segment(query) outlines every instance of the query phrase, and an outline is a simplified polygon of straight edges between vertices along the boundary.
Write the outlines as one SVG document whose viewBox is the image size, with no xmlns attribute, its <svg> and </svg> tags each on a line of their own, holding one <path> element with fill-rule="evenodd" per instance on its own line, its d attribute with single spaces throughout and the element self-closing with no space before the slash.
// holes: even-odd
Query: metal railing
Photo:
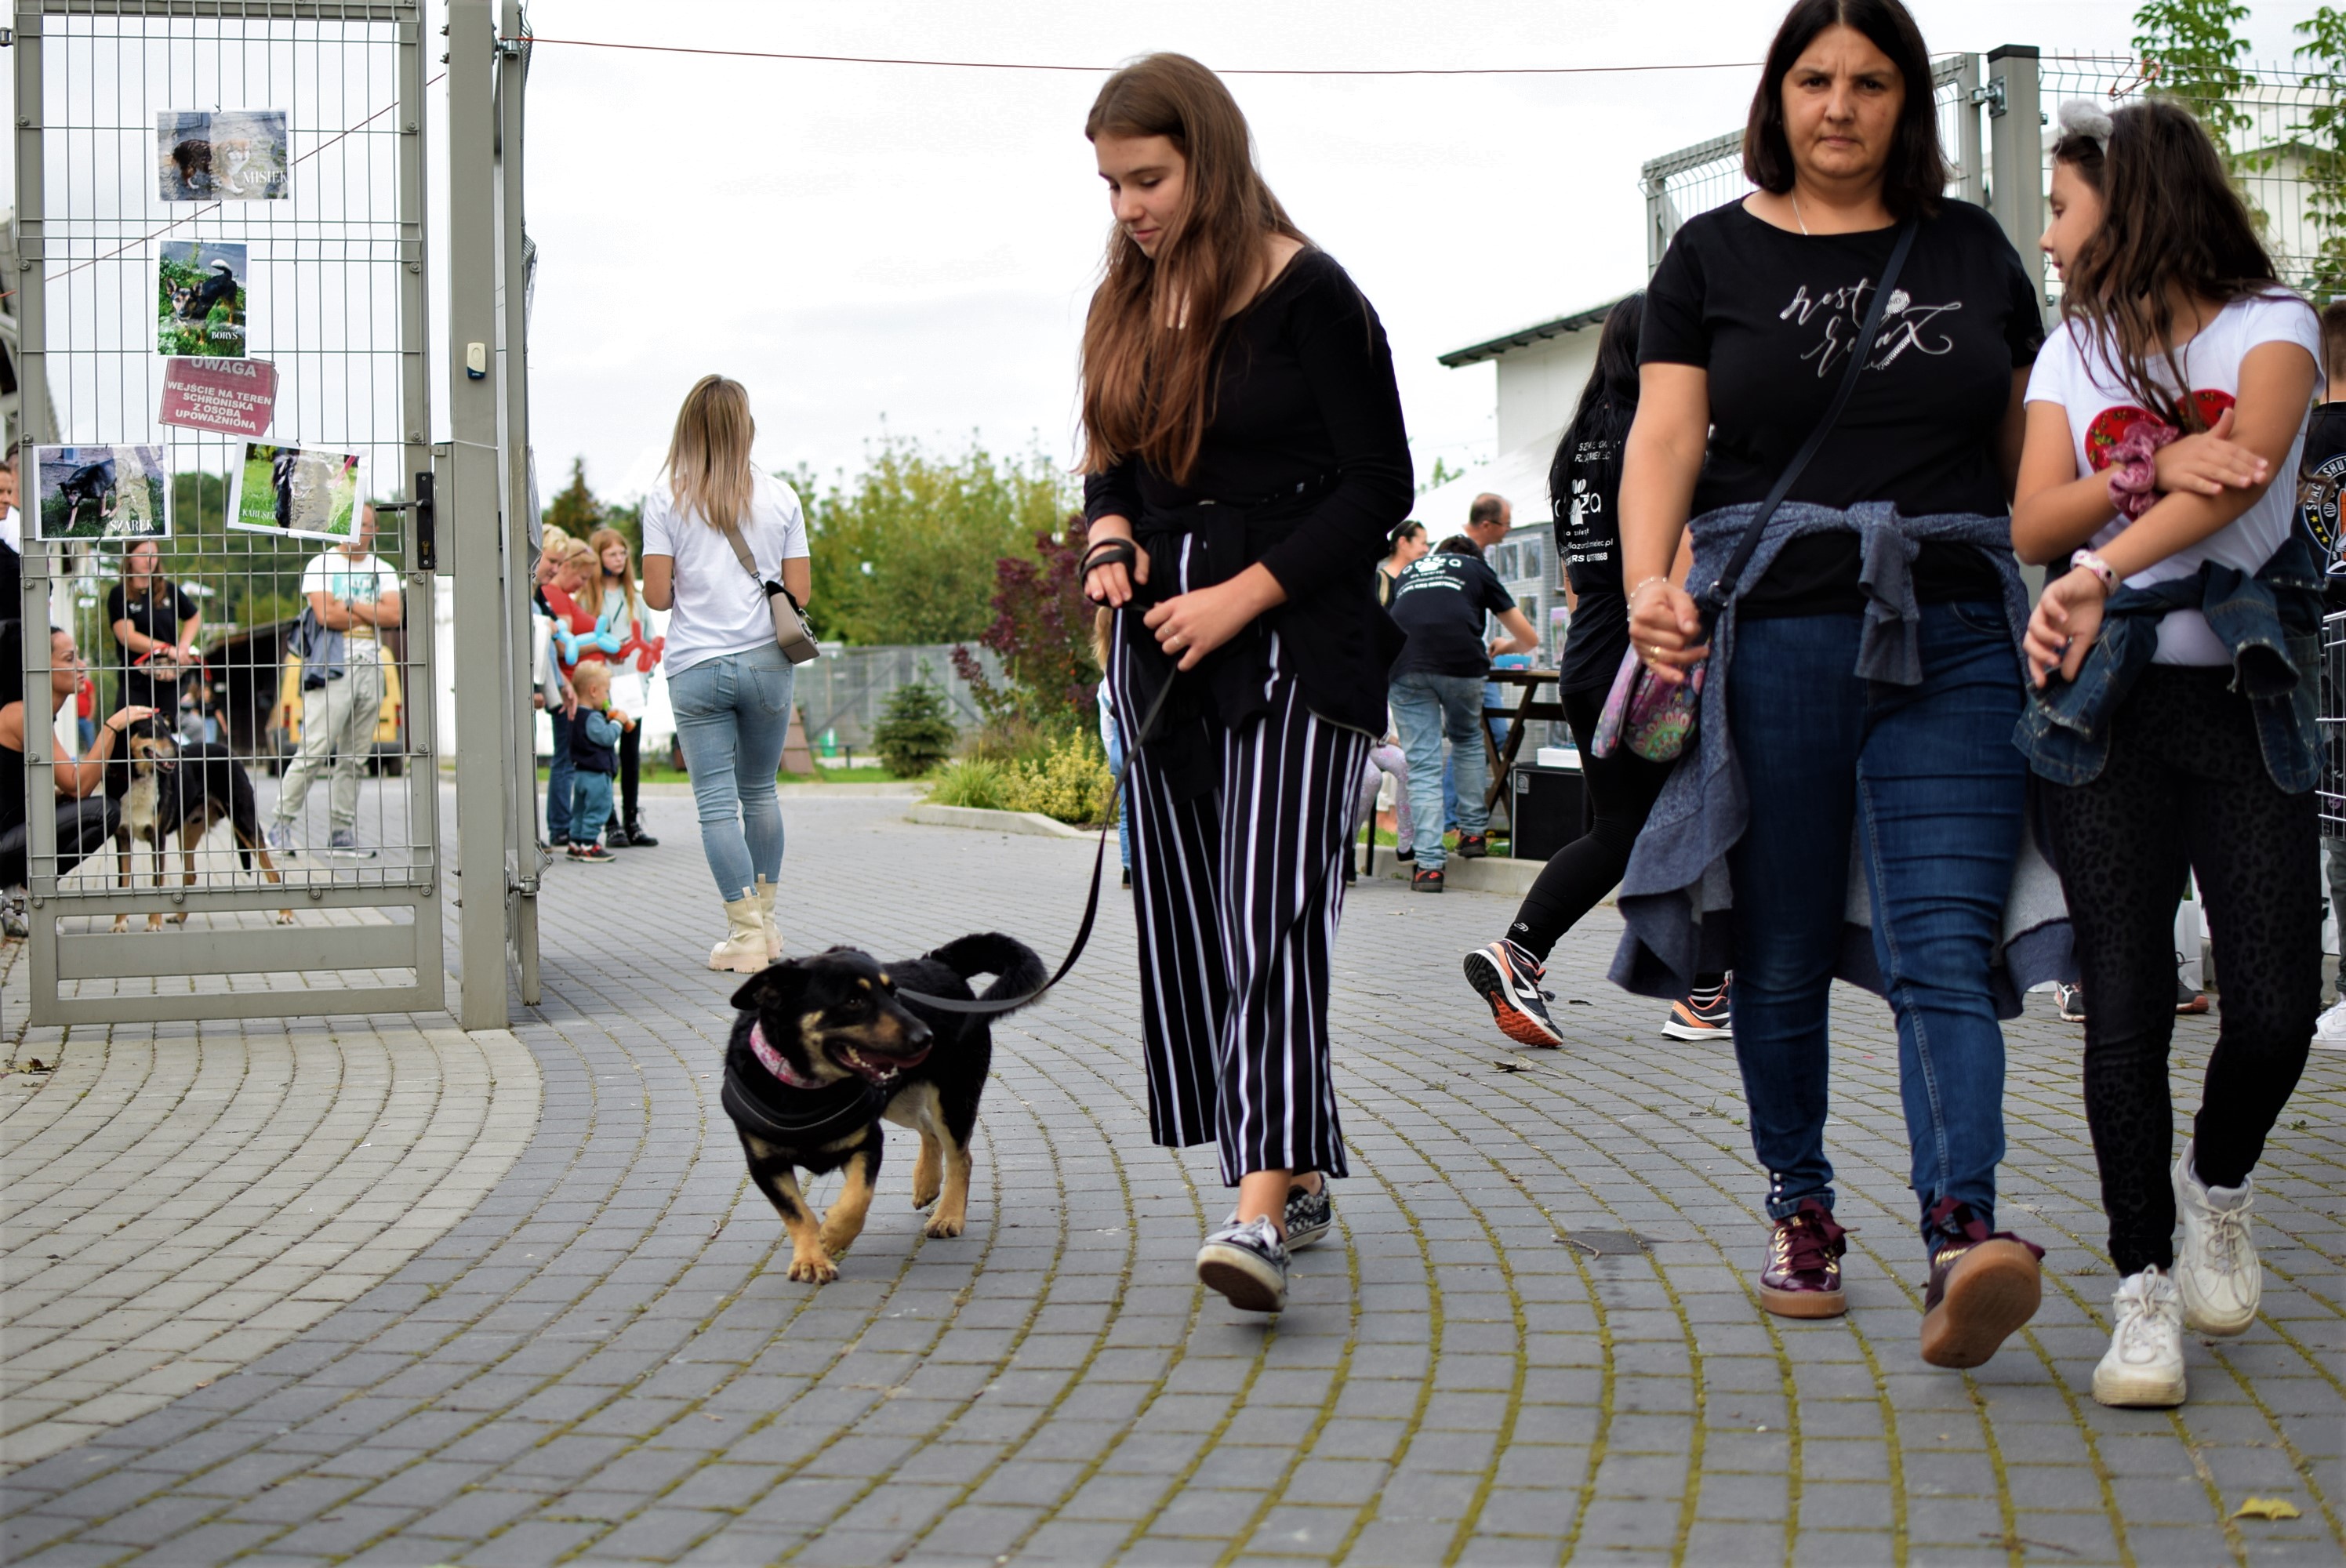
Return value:
<svg viewBox="0 0 2346 1568">
<path fill-rule="evenodd" d="M 42 1023 L 438 1009 L 443 998 L 430 516 L 409 509 L 432 461 L 424 370 L 422 12 L 415 0 L 307 4 L 293 0 L 17 0 L 14 10 L 19 315 L 26 397 L 22 679 L 36 716 L 49 693 L 66 694 L 57 726 L 26 725 L 32 1021 Z M 52 765 L 75 766 L 100 725 L 119 726 L 102 779 L 76 815 L 53 811 Z"/>
</svg>

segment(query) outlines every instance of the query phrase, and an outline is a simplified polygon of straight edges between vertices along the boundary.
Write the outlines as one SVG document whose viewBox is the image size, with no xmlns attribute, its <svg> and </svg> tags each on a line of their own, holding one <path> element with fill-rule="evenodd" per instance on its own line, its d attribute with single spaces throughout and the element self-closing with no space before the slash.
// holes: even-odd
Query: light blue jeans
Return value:
<svg viewBox="0 0 2346 1568">
<path fill-rule="evenodd" d="M 752 893 L 759 876 L 778 883 L 785 840 L 775 782 L 789 729 L 794 672 L 777 645 L 745 652 L 716 657 L 669 676 L 670 700 L 696 802 L 704 851 L 722 899 L 729 902 Z"/>
<path fill-rule="evenodd" d="M 1445 738 L 1453 746 L 1458 828 L 1463 837 L 1482 834 L 1488 824 L 1485 794 L 1488 769 L 1482 728 L 1484 679 L 1479 676 L 1447 676 L 1415 670 L 1392 678 L 1390 702 L 1408 762 L 1416 867 L 1422 871 L 1440 871 L 1445 866 L 1443 796 Z"/>
</svg>

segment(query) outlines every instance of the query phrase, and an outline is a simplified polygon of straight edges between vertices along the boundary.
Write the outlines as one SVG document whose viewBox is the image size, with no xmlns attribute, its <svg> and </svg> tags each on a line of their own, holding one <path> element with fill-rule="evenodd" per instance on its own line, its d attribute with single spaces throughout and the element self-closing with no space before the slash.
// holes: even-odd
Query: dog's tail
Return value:
<svg viewBox="0 0 2346 1568">
<path fill-rule="evenodd" d="M 990 973 L 996 977 L 979 997 L 980 1001 L 1018 996 L 1037 989 L 1049 975 L 1045 963 L 1033 950 L 1015 939 L 995 932 L 968 935 L 942 946 L 928 955 L 966 979 L 975 975 Z"/>
</svg>

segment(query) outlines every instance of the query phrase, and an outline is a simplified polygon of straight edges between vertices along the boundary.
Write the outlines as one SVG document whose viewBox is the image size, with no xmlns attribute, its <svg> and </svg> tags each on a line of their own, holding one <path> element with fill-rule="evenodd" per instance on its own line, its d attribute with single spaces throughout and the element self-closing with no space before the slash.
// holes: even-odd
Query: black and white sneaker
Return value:
<svg viewBox="0 0 2346 1568">
<path fill-rule="evenodd" d="M 1299 1186 L 1291 1186 L 1287 1196 L 1283 1218 L 1286 1234 L 1285 1246 L 1290 1254 L 1310 1247 L 1324 1238 L 1333 1225 L 1332 1196 L 1324 1180 L 1318 1191 L 1307 1191 Z"/>
<path fill-rule="evenodd" d="M 1545 971 L 1528 952 L 1510 939 L 1504 938 L 1467 953 L 1463 963 L 1466 980 L 1491 1007 L 1497 1028 L 1509 1039 L 1525 1045 L 1545 1048 L 1559 1048 L 1564 1041 L 1546 1007 L 1545 996 L 1537 984 Z"/>
<path fill-rule="evenodd" d="M 1287 1295 L 1288 1251 L 1268 1216 L 1242 1224 L 1233 1216 L 1224 1227 L 1208 1235 L 1196 1258 L 1199 1281 L 1224 1295 L 1233 1305 L 1244 1310 L 1276 1314 L 1283 1308 Z"/>
</svg>

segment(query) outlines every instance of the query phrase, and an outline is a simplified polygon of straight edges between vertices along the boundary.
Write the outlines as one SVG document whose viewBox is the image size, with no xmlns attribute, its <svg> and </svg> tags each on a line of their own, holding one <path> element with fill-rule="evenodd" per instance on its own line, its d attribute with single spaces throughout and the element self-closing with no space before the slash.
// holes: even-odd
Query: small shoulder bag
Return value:
<svg viewBox="0 0 2346 1568">
<path fill-rule="evenodd" d="M 780 581 L 763 576 L 757 569 L 751 555 L 736 524 L 719 524 L 742 567 L 764 591 L 772 617 L 776 641 L 790 665 L 805 664 L 820 657 L 820 647 L 794 596 Z"/>
<path fill-rule="evenodd" d="M 1605 759 L 1626 738 L 1632 753 L 1653 761 L 1674 761 L 1694 734 L 1708 658 L 1689 667 L 1677 682 L 1659 681 L 1641 659 L 1634 644 L 1627 650 L 1590 742 L 1592 755 Z M 1825 412 L 1780 476 L 1746 528 L 1727 565 L 1698 603 L 1707 627 L 1715 623 L 1733 597 L 1738 581 L 1757 549 L 1766 526 L 1845 411 L 1872 347 L 1891 295 L 1917 234 L 1918 221 L 1911 217 L 1902 224 L 1851 352 L 1848 366 Z"/>
</svg>

